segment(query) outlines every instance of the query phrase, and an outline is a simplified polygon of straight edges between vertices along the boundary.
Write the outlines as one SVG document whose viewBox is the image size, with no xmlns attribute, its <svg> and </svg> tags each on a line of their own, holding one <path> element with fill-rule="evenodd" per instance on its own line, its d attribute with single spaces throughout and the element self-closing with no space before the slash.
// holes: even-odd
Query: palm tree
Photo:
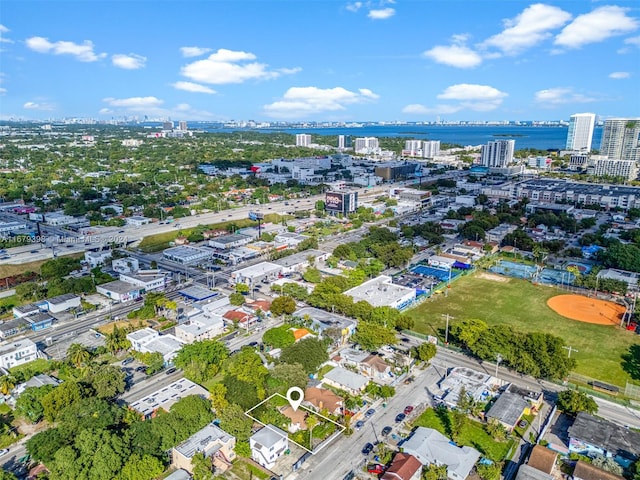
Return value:
<svg viewBox="0 0 640 480">
<path fill-rule="evenodd" d="M 0 392 L 4 395 L 8 395 L 15 387 L 15 383 L 16 379 L 10 375 L 5 375 L 1 377 L 0 378 Z"/>
<path fill-rule="evenodd" d="M 67 356 L 70 361 L 74 365 L 79 368 L 83 364 L 84 364 L 90 359 L 91 355 L 87 349 L 82 345 L 78 343 L 73 343 L 67 351 Z"/>
<path fill-rule="evenodd" d="M 310 450 L 313 450 L 313 435 L 312 437 L 313 428 L 318 425 L 319 422 L 317 418 L 313 415 L 308 415 L 305 421 L 310 433 L 309 443 L 310 447 Z"/>
</svg>

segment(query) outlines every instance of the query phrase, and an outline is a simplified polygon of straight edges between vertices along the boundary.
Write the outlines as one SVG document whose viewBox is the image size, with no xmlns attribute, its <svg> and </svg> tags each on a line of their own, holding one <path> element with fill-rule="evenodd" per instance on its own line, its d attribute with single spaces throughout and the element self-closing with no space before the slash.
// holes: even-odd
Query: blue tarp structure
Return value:
<svg viewBox="0 0 640 480">
<path fill-rule="evenodd" d="M 467 270 L 471 268 L 471 265 L 457 261 L 453 264 L 454 269 L 455 268 L 461 269 L 463 270 Z"/>
<path fill-rule="evenodd" d="M 588 246 L 582 247 L 582 254 L 584 258 L 590 258 L 596 254 L 599 251 L 604 249 L 603 247 L 596 245 L 592 245 Z"/>
</svg>

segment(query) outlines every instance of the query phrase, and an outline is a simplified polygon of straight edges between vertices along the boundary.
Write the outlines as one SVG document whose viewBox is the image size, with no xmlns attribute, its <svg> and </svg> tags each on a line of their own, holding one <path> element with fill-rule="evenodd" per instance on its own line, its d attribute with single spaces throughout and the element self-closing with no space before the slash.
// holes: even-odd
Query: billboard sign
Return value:
<svg viewBox="0 0 640 480">
<path fill-rule="evenodd" d="M 338 212 L 344 212 L 344 194 L 336 192 L 327 192 L 325 199 L 325 206 L 326 210 Z"/>
<path fill-rule="evenodd" d="M 257 212 L 250 211 L 248 215 L 249 219 L 254 221 L 261 220 L 264 218 L 264 214 Z"/>
</svg>

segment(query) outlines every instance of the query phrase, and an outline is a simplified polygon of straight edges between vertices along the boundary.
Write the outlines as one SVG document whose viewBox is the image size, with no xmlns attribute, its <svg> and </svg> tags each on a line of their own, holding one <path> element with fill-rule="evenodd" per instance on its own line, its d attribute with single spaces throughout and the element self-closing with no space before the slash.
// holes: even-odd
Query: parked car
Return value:
<svg viewBox="0 0 640 480">
<path fill-rule="evenodd" d="M 138 372 L 145 372 L 146 374 L 146 368 L 148 367 L 144 366 L 140 366 L 135 369 Z"/>
<path fill-rule="evenodd" d="M 381 475 L 385 472 L 386 468 L 384 465 L 378 464 L 371 464 L 367 466 L 367 469 L 368 473 L 376 475 Z"/>
<path fill-rule="evenodd" d="M 376 412 L 375 409 L 370 409 L 365 412 L 365 418 L 369 418 L 373 416 Z"/>
<path fill-rule="evenodd" d="M 174 367 L 167 369 L 165 373 L 165 374 L 169 375 L 174 373 L 178 370 Z"/>
<path fill-rule="evenodd" d="M 414 407 L 410 405 L 408 406 L 406 406 L 404 410 L 404 414 L 407 415 L 411 414 L 411 413 L 414 409 Z"/>
<path fill-rule="evenodd" d="M 382 432 L 381 432 L 383 436 L 387 436 L 392 431 L 392 427 L 390 426 L 385 426 L 382 430 Z"/>
<path fill-rule="evenodd" d="M 134 358 L 130 357 L 128 357 L 122 361 L 122 366 L 127 365 L 134 361 Z"/>
<path fill-rule="evenodd" d="M 372 445 L 374 444 L 368 443 L 363 447 L 362 452 L 365 456 L 366 455 L 370 454 L 373 450 L 374 446 Z"/>
<path fill-rule="evenodd" d="M 527 420 L 523 419 L 519 421 L 518 426 L 518 427 L 523 428 L 525 428 L 528 424 Z"/>
<path fill-rule="evenodd" d="M 9 453 L 9 449 L 1 449 L 0 452 L 0 456 L 2 456 L 8 453 Z"/>
<path fill-rule="evenodd" d="M 248 344 L 249 347 L 256 347 L 258 346 L 258 342 L 254 341 Z"/>
<path fill-rule="evenodd" d="M 360 430 L 365 424 L 365 422 L 361 420 L 357 421 L 354 428 L 357 430 Z"/>
<path fill-rule="evenodd" d="M 414 377 L 407 377 L 409 378 L 405 379 L 404 384 L 408 385 L 409 384 L 413 382 L 415 380 Z"/>
<path fill-rule="evenodd" d="M 402 422 L 406 417 L 406 414 L 402 413 L 399 413 L 395 418 L 395 422 L 398 423 Z"/>
</svg>

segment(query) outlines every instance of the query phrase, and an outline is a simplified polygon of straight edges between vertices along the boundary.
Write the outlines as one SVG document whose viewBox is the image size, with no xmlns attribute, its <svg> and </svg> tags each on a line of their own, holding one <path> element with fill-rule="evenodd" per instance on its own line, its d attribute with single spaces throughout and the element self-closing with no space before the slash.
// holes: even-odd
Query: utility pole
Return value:
<svg viewBox="0 0 640 480">
<path fill-rule="evenodd" d="M 448 343 L 448 336 L 449 320 L 451 319 L 455 319 L 455 317 L 453 317 L 447 313 L 442 315 L 446 320 L 445 339 L 445 345 L 449 344 Z"/>
<path fill-rule="evenodd" d="M 561 348 L 568 350 L 568 358 L 570 358 L 572 351 L 574 352 L 578 352 L 580 351 L 576 349 L 571 346 L 564 346 Z"/>
</svg>

